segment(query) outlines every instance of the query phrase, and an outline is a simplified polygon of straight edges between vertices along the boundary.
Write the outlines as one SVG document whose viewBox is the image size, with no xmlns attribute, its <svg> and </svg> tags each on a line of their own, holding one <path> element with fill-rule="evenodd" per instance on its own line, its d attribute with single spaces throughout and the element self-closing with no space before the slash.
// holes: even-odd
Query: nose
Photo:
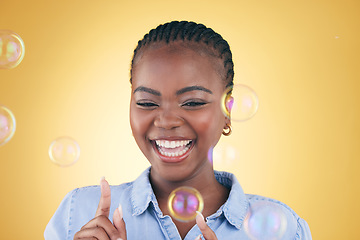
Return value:
<svg viewBox="0 0 360 240">
<path fill-rule="evenodd" d="M 170 109 L 163 109 L 155 119 L 154 121 L 154 125 L 159 128 L 164 128 L 162 129 L 170 130 L 178 127 L 182 125 L 184 121 L 183 120 L 182 118 L 175 113 L 176 112 Z"/>
</svg>

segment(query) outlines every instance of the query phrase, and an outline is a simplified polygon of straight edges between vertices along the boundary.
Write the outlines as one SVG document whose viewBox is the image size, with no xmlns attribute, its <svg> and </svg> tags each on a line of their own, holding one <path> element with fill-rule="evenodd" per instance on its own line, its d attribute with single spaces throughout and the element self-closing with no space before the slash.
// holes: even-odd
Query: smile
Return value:
<svg viewBox="0 0 360 240">
<path fill-rule="evenodd" d="M 164 140 L 153 140 L 153 145 L 157 151 L 156 151 L 160 156 L 161 159 L 168 162 L 175 162 L 180 161 L 187 156 L 191 149 L 193 145 L 193 140 L 178 140 L 174 141 Z"/>
</svg>

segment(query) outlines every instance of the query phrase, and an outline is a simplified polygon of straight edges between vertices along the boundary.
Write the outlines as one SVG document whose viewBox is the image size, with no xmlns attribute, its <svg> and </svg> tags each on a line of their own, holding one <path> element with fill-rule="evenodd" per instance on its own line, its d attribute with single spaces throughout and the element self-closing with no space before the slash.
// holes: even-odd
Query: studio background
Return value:
<svg viewBox="0 0 360 240">
<path fill-rule="evenodd" d="M 0 71 L 0 104 L 6 106 L 14 113 L 17 123 L 16 135 L 6 144 L 0 147 L 1 181 L 1 239 L 41 239 L 46 225 L 67 192 L 78 187 L 97 184 L 103 175 L 112 185 L 134 180 L 149 165 L 132 138 L 128 116 L 130 94 L 129 71 L 131 57 L 138 40 L 147 32 L 161 23 L 173 20 L 191 20 L 203 23 L 221 34 L 230 43 L 235 65 L 235 82 L 247 85 L 255 90 L 259 98 L 258 113 L 249 121 L 233 124 L 233 134 L 229 137 L 222 137 L 220 144 L 224 150 L 229 146 L 236 151 L 236 160 L 215 159 L 215 169 L 235 172 L 245 192 L 275 198 L 287 204 L 308 222 L 314 240 L 340 239 L 353 240 L 358 239 L 358 224 L 360 193 L 359 183 L 360 135 L 360 91 L 359 56 L 360 2 L 356 0 L 314 0 L 293 1 L 289 0 L 217 1 L 186 1 L 70 0 L 0 0 L 0 29 L 9 29 L 20 35 L 24 41 L 26 50 L 22 63 L 14 69 Z M 50 161 L 48 151 L 50 143 L 60 136 L 70 136 L 79 143 L 81 150 L 80 160 L 71 167 L 61 168 Z"/>
</svg>

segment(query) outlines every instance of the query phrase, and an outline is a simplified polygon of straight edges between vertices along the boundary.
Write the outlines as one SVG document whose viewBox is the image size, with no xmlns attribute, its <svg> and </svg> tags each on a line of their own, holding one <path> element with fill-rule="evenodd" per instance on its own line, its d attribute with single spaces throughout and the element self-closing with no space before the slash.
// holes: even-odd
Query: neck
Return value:
<svg viewBox="0 0 360 240">
<path fill-rule="evenodd" d="M 150 173 L 150 179 L 153 190 L 158 201 L 160 205 L 166 202 L 171 192 L 175 189 L 182 186 L 186 186 L 194 188 L 200 192 L 205 201 L 210 198 L 214 196 L 214 194 L 219 194 L 219 192 L 223 193 L 225 188 L 216 180 L 212 166 L 210 164 L 198 170 L 186 179 L 179 181 L 169 181 L 155 174 Z"/>
</svg>

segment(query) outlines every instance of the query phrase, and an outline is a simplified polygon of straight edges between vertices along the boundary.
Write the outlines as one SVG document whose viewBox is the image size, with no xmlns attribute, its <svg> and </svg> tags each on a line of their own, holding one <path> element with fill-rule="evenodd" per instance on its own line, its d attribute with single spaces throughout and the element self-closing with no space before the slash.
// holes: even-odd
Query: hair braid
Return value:
<svg viewBox="0 0 360 240">
<path fill-rule="evenodd" d="M 133 57 L 131 63 L 130 75 L 131 75 L 130 81 L 132 84 L 132 74 L 136 59 L 137 59 L 141 52 L 144 52 L 152 43 L 159 42 L 163 42 L 167 44 L 180 40 L 186 42 L 193 42 L 209 48 L 210 52 L 214 52 L 215 57 L 223 59 L 224 75 L 226 86 L 233 86 L 234 68 L 230 47 L 226 40 L 223 39 L 222 36 L 210 28 L 207 28 L 205 25 L 187 21 L 173 21 L 161 25 L 149 31 L 149 33 L 145 34 L 142 40 L 138 41 L 138 44 L 134 51 Z"/>
</svg>

